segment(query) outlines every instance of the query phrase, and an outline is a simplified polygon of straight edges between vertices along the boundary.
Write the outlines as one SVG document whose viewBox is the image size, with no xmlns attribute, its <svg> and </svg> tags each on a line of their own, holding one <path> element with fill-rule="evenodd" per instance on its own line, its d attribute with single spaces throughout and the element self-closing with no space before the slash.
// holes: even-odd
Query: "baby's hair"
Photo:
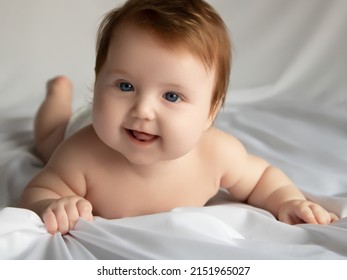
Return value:
<svg viewBox="0 0 347 280">
<path fill-rule="evenodd" d="M 170 48 L 179 50 L 183 48 L 188 49 L 190 53 L 198 57 L 204 64 L 207 69 L 215 71 L 215 83 L 211 103 L 210 114 L 214 116 L 225 101 L 226 93 L 228 88 L 231 62 L 231 44 L 227 28 L 225 24 L 214 8 L 203 0 L 128 0 L 124 5 L 109 12 L 102 21 L 99 28 L 97 41 L 95 70 L 96 80 L 107 57 L 108 50 L 114 30 L 123 23 L 132 23 L 143 29 Z"/>
</svg>

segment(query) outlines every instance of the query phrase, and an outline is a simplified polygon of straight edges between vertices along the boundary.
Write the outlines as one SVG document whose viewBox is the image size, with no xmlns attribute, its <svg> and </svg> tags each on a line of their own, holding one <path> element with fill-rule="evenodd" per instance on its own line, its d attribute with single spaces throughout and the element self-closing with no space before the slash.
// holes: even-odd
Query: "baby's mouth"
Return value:
<svg viewBox="0 0 347 280">
<path fill-rule="evenodd" d="M 130 137 L 134 139 L 135 140 L 145 143 L 151 143 L 155 141 L 159 136 L 151 134 L 150 134 L 143 132 L 134 130 L 126 129 L 126 130 Z"/>
</svg>

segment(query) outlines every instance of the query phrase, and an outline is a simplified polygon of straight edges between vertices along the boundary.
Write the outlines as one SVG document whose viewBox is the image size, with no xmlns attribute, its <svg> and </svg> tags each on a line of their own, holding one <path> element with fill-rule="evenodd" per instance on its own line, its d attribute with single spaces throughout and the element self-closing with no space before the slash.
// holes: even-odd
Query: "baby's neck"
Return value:
<svg viewBox="0 0 347 280">
<path fill-rule="evenodd" d="M 187 155 L 181 157 L 176 159 L 170 160 L 157 161 L 157 162 L 146 165 L 135 164 L 128 161 L 129 166 L 134 173 L 141 178 L 141 177 L 145 179 L 151 178 L 155 178 L 159 176 L 159 174 L 167 174 L 167 172 L 171 172 L 182 166 L 182 161 L 184 161 Z"/>
</svg>

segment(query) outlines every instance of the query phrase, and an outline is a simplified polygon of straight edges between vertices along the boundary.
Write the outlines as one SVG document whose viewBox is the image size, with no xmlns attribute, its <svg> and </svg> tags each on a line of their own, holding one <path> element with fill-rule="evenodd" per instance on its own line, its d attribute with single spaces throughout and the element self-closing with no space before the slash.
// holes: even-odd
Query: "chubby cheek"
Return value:
<svg viewBox="0 0 347 280">
<path fill-rule="evenodd" d="M 95 109 L 93 109 L 92 122 L 93 127 L 96 133 L 100 139 L 104 142 L 108 142 L 108 138 L 109 138 L 107 131 L 107 126 L 105 122 L 104 121 L 103 115 L 99 113 L 99 111 Z"/>
<path fill-rule="evenodd" d="M 205 121 L 200 115 L 200 118 L 195 118 L 191 116 L 187 118 L 182 118 L 182 121 L 177 121 L 170 124 L 172 125 L 166 125 L 165 129 L 166 133 L 165 132 L 166 137 L 164 143 L 169 150 L 178 155 L 183 155 L 187 153 L 194 148 L 194 147 L 199 141 L 201 137 L 205 130 L 207 120 Z"/>
<path fill-rule="evenodd" d="M 117 129 L 118 125 L 113 122 L 118 119 L 111 115 L 113 114 L 108 112 L 106 108 L 103 108 L 94 103 L 93 110 L 92 121 L 93 127 L 96 133 L 100 139 L 102 141 L 107 145 L 111 147 L 113 147 L 114 143 L 115 143 L 118 136 Z"/>
</svg>

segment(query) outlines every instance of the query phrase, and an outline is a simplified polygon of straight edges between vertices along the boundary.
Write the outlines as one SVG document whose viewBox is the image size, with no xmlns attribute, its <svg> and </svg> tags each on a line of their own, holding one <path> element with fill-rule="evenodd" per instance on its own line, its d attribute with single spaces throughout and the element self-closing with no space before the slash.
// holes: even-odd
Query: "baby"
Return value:
<svg viewBox="0 0 347 280">
<path fill-rule="evenodd" d="M 64 140 L 65 131 L 71 115 L 72 85 L 66 77 L 58 77 L 48 82 L 46 96 L 35 118 L 35 140 L 38 154 L 46 164 L 42 171 L 30 181 L 22 195 L 21 206 L 35 211 L 42 219 L 49 233 L 67 233 L 73 228 L 79 217 L 92 221 L 94 214 L 110 219 L 169 211 L 177 207 L 201 207 L 222 188 L 226 189 L 234 199 L 268 210 L 280 221 L 291 224 L 304 223 L 327 224 L 338 219 L 336 215 L 327 211 L 315 203 L 308 201 L 283 172 L 262 159 L 249 154 L 237 139 L 213 127 L 214 120 L 225 99 L 229 80 L 231 57 L 231 46 L 227 30 L 221 18 L 211 6 L 202 0 L 129 0 L 122 6 L 107 14 L 99 29 L 95 70 L 96 77 L 92 107 L 92 122 Z"/>
</svg>

